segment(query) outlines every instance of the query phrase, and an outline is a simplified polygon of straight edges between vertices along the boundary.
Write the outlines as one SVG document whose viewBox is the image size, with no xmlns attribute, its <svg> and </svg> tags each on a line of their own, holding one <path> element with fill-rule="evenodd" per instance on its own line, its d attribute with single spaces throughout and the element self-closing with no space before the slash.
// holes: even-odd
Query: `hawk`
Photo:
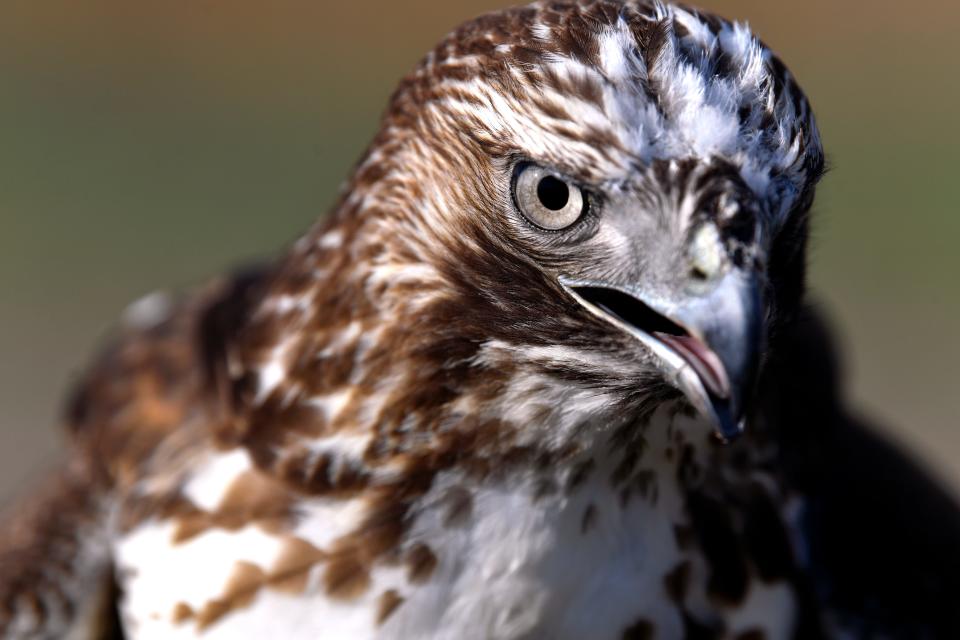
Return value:
<svg viewBox="0 0 960 640">
<path fill-rule="evenodd" d="M 114 338 L 75 390 L 66 417 L 72 452 L 62 472 L 11 516 L 0 554 L 0 625 L 5 637 L 506 639 L 958 637 L 960 517 L 953 501 L 844 409 L 827 330 L 803 301 L 805 255 L 811 204 L 825 161 L 811 106 L 788 69 L 743 25 L 689 8 L 639 0 L 538 3 L 473 19 L 447 37 L 399 84 L 374 141 L 356 168 L 333 211 L 274 263 L 222 279 L 181 298 L 153 295 L 130 307 Z"/>
</svg>

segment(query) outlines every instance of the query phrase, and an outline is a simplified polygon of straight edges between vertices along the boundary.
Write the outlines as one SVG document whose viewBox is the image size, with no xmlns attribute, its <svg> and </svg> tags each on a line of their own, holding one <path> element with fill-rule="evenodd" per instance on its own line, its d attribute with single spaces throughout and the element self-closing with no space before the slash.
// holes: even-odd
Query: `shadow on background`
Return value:
<svg viewBox="0 0 960 640">
<path fill-rule="evenodd" d="M 10 0 L 0 13 L 0 503 L 57 461 L 57 417 L 66 386 L 78 373 L 101 337 L 128 301 L 157 288 L 183 288 L 238 262 L 276 253 L 327 209 L 339 184 L 372 135 L 392 86 L 445 32 L 468 17 L 506 3 L 457 1 L 357 3 L 278 1 L 135 3 L 112 0 L 86 2 Z M 960 488 L 960 366 L 960 286 L 958 282 L 960 222 L 956 152 L 960 149 L 957 2 L 919 0 L 908 12 L 902 3 L 822 0 L 777 5 L 759 0 L 702 1 L 704 7 L 748 22 L 787 62 L 812 98 L 833 168 L 820 192 L 812 257 L 812 290 L 834 320 L 846 355 L 852 398 Z"/>
</svg>

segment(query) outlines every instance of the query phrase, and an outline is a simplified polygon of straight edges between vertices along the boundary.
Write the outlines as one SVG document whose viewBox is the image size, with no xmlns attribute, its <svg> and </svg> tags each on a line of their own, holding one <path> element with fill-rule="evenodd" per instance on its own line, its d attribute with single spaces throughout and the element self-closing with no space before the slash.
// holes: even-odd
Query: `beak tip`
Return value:
<svg viewBox="0 0 960 640">
<path fill-rule="evenodd" d="M 712 407 L 716 422 L 716 436 L 724 443 L 728 443 L 733 441 L 740 437 L 743 433 L 745 428 L 745 418 L 735 415 L 730 406 L 729 402 L 715 399 L 712 403 Z"/>
</svg>

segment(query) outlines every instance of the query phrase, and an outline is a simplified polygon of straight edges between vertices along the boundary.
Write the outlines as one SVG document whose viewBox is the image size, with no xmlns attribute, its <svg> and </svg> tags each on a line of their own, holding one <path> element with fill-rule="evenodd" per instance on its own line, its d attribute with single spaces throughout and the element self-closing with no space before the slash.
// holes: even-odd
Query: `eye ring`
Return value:
<svg viewBox="0 0 960 640">
<path fill-rule="evenodd" d="M 587 195 L 582 189 L 556 173 L 535 164 L 526 164 L 518 167 L 513 184 L 513 196 L 517 207 L 523 216 L 535 226 L 548 231 L 558 231 L 568 228 L 582 218 L 587 208 Z"/>
</svg>

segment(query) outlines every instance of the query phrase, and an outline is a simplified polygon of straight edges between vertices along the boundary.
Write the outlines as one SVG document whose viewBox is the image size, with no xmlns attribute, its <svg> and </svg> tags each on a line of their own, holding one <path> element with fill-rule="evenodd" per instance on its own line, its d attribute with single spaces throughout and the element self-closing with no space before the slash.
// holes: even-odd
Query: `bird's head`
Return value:
<svg viewBox="0 0 960 640">
<path fill-rule="evenodd" d="M 771 330 L 798 305 L 802 287 L 807 214 L 824 161 L 809 103 L 782 63 L 744 27 L 697 11 L 655 3 L 600 0 L 591 2 L 544 2 L 483 17 L 465 25 L 444 40 L 402 84 L 394 95 L 378 137 L 356 171 L 335 219 L 315 244 L 335 248 L 352 264 L 364 263 L 363 290 L 382 317 L 385 308 L 400 326 L 389 349 L 407 356 L 408 367 L 432 358 L 447 373 L 417 382 L 436 394 L 463 395 L 465 366 L 513 385 L 473 384 L 472 398 L 509 400 L 518 419 L 579 404 L 587 407 L 641 405 L 682 395 L 728 439 L 741 431 Z M 458 397 L 459 406 L 468 413 L 473 401 Z"/>
</svg>

